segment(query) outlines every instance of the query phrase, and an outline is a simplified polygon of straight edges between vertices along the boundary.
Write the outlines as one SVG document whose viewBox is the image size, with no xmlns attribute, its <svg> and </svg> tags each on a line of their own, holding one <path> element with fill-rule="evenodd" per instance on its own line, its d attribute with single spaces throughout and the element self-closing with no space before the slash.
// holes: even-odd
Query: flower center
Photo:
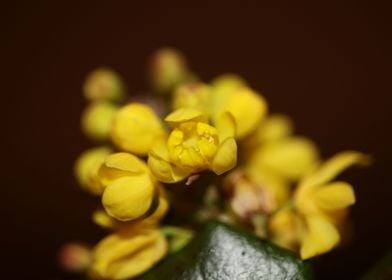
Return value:
<svg viewBox="0 0 392 280">
<path fill-rule="evenodd" d="M 215 128 L 205 123 L 199 122 L 187 122 L 181 124 L 171 132 L 168 141 L 168 148 L 170 157 L 173 163 L 174 163 L 180 167 L 187 169 L 188 168 L 194 170 L 207 168 L 216 152 L 218 145 L 218 136 Z"/>
</svg>

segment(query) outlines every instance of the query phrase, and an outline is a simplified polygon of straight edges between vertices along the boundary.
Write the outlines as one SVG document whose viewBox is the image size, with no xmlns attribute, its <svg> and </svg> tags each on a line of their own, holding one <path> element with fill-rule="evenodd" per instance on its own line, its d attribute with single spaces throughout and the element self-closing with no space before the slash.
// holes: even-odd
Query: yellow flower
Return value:
<svg viewBox="0 0 392 280">
<path fill-rule="evenodd" d="M 119 107 L 110 102 L 104 101 L 98 101 L 90 104 L 83 113 L 81 121 L 82 129 L 85 134 L 92 139 L 96 140 L 101 141 L 109 139 L 113 119 Z"/>
<path fill-rule="evenodd" d="M 216 128 L 208 124 L 206 116 L 196 109 L 187 108 L 183 108 L 175 111 L 168 115 L 165 119 L 173 128 L 166 142 L 155 143 L 149 154 L 149 166 L 154 175 L 162 182 L 170 183 L 177 182 L 192 174 L 197 173 L 209 169 L 219 175 L 229 170 L 235 166 L 237 157 L 237 146 L 233 137 L 235 129 L 233 120 L 231 115 L 227 114 L 223 114 Z"/>
<path fill-rule="evenodd" d="M 77 160 L 75 164 L 75 171 L 76 177 L 81 187 L 92 194 L 99 195 L 103 192 L 103 188 L 101 184 L 98 179 L 98 171 L 101 165 L 105 159 L 112 151 L 109 147 L 103 146 L 88 150 L 81 154 Z"/>
<path fill-rule="evenodd" d="M 315 144 L 307 138 L 292 135 L 293 128 L 290 119 L 283 115 L 276 114 L 267 118 L 259 127 L 245 142 L 243 146 L 245 157 L 249 162 L 249 166 L 253 167 L 261 173 L 261 169 L 265 170 L 278 176 L 291 181 L 296 180 L 311 170 L 318 163 L 318 150 Z"/>
<path fill-rule="evenodd" d="M 122 100 L 124 98 L 125 92 L 123 84 L 120 78 L 117 73 L 109 69 L 105 68 L 100 68 L 90 73 L 84 85 L 84 94 L 87 99 L 93 101 L 107 100 L 118 101 Z"/>
<path fill-rule="evenodd" d="M 166 255 L 168 248 L 167 242 L 163 234 L 156 227 L 129 227 L 110 235 L 99 242 L 95 248 L 92 255 L 92 262 L 90 268 L 90 275 L 95 279 L 126 279 L 135 277 L 145 272 L 157 263 Z"/>
<path fill-rule="evenodd" d="M 171 48 L 162 48 L 153 55 L 150 67 L 150 76 L 151 82 L 156 91 L 163 94 L 169 92 L 182 83 L 195 79 L 194 78 L 193 74 L 188 70 L 184 56 L 178 50 Z"/>
<path fill-rule="evenodd" d="M 162 137 L 165 133 L 161 122 L 159 118 L 149 106 L 139 103 L 131 103 L 121 108 L 114 118 L 111 135 L 114 144 L 125 151 L 140 155 L 146 155 L 152 146 L 153 142 L 158 138 Z"/>
<path fill-rule="evenodd" d="M 103 205 L 107 213 L 111 216 L 121 221 L 129 221 L 145 217 L 153 213 L 158 205 L 158 187 L 157 183 L 151 175 L 146 164 L 135 156 L 128 153 L 121 152 L 113 154 L 107 157 L 99 170 L 99 178 L 101 183 L 104 187 L 102 198 Z"/>
<path fill-rule="evenodd" d="M 339 243 L 340 239 L 340 235 L 337 226 L 338 223 L 342 222 L 338 215 L 349 206 L 355 203 L 355 196 L 352 186 L 344 182 L 331 182 L 341 171 L 354 164 L 367 164 L 368 158 L 364 155 L 357 152 L 343 152 L 333 157 L 315 169 L 301 180 L 294 196 L 294 209 L 291 209 L 284 213 L 286 221 L 291 221 L 286 223 L 296 224 L 298 227 L 294 232 L 298 232 L 297 241 L 300 246 L 300 255 L 304 260 L 329 251 Z M 278 212 L 271 222 L 272 226 L 272 230 L 278 238 L 278 242 L 287 243 L 287 237 L 285 237 L 283 232 L 288 230 L 283 227 L 284 223 L 278 221 L 283 214 Z"/>
<path fill-rule="evenodd" d="M 222 113 L 227 112 L 233 115 L 236 126 L 236 139 L 242 139 L 255 131 L 267 113 L 267 103 L 261 95 L 247 86 L 240 78 L 234 75 L 223 75 L 212 82 L 212 97 L 211 112 L 214 124 L 220 118 Z"/>
</svg>

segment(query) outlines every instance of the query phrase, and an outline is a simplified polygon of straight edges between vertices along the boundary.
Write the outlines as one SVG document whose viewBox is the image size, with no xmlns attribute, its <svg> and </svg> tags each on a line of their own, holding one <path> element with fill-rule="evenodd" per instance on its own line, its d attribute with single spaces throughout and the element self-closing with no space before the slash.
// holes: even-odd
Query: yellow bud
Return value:
<svg viewBox="0 0 392 280">
<path fill-rule="evenodd" d="M 105 68 L 99 68 L 89 74 L 84 85 L 84 94 L 87 99 L 91 101 L 107 100 L 118 101 L 123 99 L 125 93 L 123 84 L 120 78 L 117 73 L 109 69 Z"/>
<path fill-rule="evenodd" d="M 155 188 L 154 183 L 149 174 L 139 174 L 141 175 L 136 175 L 117 179 L 112 182 L 106 187 L 102 197 L 102 203 L 107 213 L 111 216 L 121 221 L 130 221 L 141 217 L 147 213 L 153 205 L 155 196 Z"/>
<path fill-rule="evenodd" d="M 93 222 L 103 228 L 105 228 L 112 229 L 117 227 L 118 223 L 118 221 L 112 217 L 107 214 L 104 210 L 97 210 L 93 212 L 92 217 Z"/>
<path fill-rule="evenodd" d="M 150 68 L 150 76 L 151 82 L 154 88 L 160 93 L 167 93 L 174 89 L 177 85 L 194 79 L 192 75 L 187 68 L 186 62 L 184 57 L 182 53 L 175 49 L 171 48 L 162 48 L 155 53 L 152 58 Z"/>
<path fill-rule="evenodd" d="M 227 84 L 220 85 L 213 87 L 213 93 L 212 116 L 215 123 L 222 113 L 228 112 L 232 114 L 234 118 L 236 126 L 236 139 L 242 139 L 255 131 L 267 113 L 267 104 L 263 97 L 258 93 L 247 87 L 238 81 L 234 81 Z"/>
<path fill-rule="evenodd" d="M 94 102 L 89 105 L 83 113 L 81 123 L 83 132 L 89 137 L 94 140 L 101 141 L 109 139 L 113 119 L 119 107 L 107 101 L 100 101 L 98 102 Z"/>
<path fill-rule="evenodd" d="M 141 230 L 129 230 L 113 234 L 105 238 L 97 244 L 93 253 L 92 263 L 90 267 L 90 275 L 95 279 L 126 279 L 135 277 L 147 271 L 163 258 L 166 254 L 168 249 L 167 241 L 158 229 L 143 229 Z"/>
<path fill-rule="evenodd" d="M 208 113 L 210 104 L 210 88 L 206 84 L 200 83 L 189 83 L 178 87 L 174 93 L 173 100 L 173 109 L 188 108 L 193 108 L 198 110 L 204 113 Z"/>
<path fill-rule="evenodd" d="M 115 145 L 124 150 L 130 152 L 140 155 L 146 155 L 150 149 L 154 141 L 165 134 L 162 124 L 158 117 L 152 109 L 146 105 L 139 103 L 132 103 L 125 106 L 119 110 L 114 119 L 111 135 Z"/>
<path fill-rule="evenodd" d="M 240 87 L 246 86 L 246 82 L 239 76 L 235 74 L 224 74 L 214 79 L 212 82 L 213 89 L 215 93 L 219 95 L 222 94 L 224 95 L 237 89 Z"/>
<path fill-rule="evenodd" d="M 100 195 L 103 191 L 103 187 L 99 180 L 98 176 L 98 172 L 101 165 L 104 161 L 107 156 L 112 152 L 110 148 L 104 146 L 102 147 L 94 148 L 86 151 L 80 155 L 75 164 L 75 173 L 80 185 L 86 190 L 96 195 Z"/>
<path fill-rule="evenodd" d="M 254 150 L 253 155 L 250 156 L 250 163 L 261 168 L 266 168 L 287 179 L 295 180 L 306 174 L 318 164 L 318 151 L 316 145 L 308 139 L 303 137 L 287 137 L 280 140 L 270 142 L 263 145 L 258 149 Z"/>
</svg>

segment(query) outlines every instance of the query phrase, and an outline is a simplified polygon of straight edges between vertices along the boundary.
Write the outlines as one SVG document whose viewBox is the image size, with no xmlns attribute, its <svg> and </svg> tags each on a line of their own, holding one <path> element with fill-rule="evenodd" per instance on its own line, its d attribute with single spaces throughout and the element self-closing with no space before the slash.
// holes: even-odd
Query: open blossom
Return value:
<svg viewBox="0 0 392 280">
<path fill-rule="evenodd" d="M 236 142 L 233 137 L 235 129 L 231 115 L 223 115 L 221 120 L 222 124 L 216 128 L 210 125 L 205 115 L 197 109 L 183 108 L 175 111 L 167 116 L 165 119 L 173 128 L 167 139 L 160 140 L 160 143 L 155 144 L 149 154 L 149 166 L 153 174 L 162 182 L 171 183 L 181 180 L 193 174 L 206 170 L 211 170 L 219 175 L 231 169 L 235 166 L 237 158 L 237 147 Z"/>
<path fill-rule="evenodd" d="M 343 152 L 328 160 L 302 179 L 294 195 L 294 208 L 284 208 L 272 218 L 270 227 L 277 243 L 285 247 L 292 247 L 296 242 L 299 246 L 300 255 L 304 260 L 326 252 L 330 250 L 338 244 L 340 240 L 340 235 L 337 226 L 341 221 L 338 216 L 349 206 L 355 203 L 355 196 L 352 186 L 346 182 L 332 181 L 341 171 L 354 164 L 364 164 L 368 162 L 368 158 L 363 154 L 356 152 Z"/>
</svg>

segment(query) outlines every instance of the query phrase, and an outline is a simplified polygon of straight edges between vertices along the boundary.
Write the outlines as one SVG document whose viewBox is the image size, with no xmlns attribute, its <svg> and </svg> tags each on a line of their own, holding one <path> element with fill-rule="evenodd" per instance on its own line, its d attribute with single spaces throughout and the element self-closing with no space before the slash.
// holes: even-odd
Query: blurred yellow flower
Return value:
<svg viewBox="0 0 392 280">
<path fill-rule="evenodd" d="M 83 90 L 86 98 L 91 101 L 99 101 L 103 100 L 120 101 L 124 98 L 125 94 L 124 86 L 118 74 L 112 70 L 107 68 L 99 68 L 90 73 L 85 82 Z"/>
<path fill-rule="evenodd" d="M 212 94 L 211 111 L 213 122 L 215 124 L 223 112 L 228 112 L 233 115 L 236 126 L 236 132 L 235 139 L 243 139 L 257 129 L 263 119 L 267 113 L 267 103 L 261 95 L 247 86 L 243 80 L 237 76 L 233 75 L 224 75 L 219 77 L 212 82 Z"/>
<path fill-rule="evenodd" d="M 173 128 L 166 142 L 155 143 L 149 155 L 149 166 L 154 175 L 162 182 L 171 183 L 179 181 L 192 174 L 197 173 L 209 169 L 219 175 L 229 170 L 235 166 L 237 157 L 237 146 L 233 137 L 235 129 L 233 120 L 231 115 L 227 114 L 223 114 L 220 122 L 223 124 L 215 127 L 208 124 L 206 116 L 196 109 L 186 108 L 181 108 L 168 115 L 165 119 Z"/>
<path fill-rule="evenodd" d="M 159 229 L 152 227 L 134 227 L 123 228 L 119 231 L 110 235 L 99 242 L 92 253 L 92 261 L 89 272 L 90 276 L 95 279 L 126 279 L 135 277 L 145 272 L 153 266 L 166 255 L 168 248 L 166 239 Z"/>
<path fill-rule="evenodd" d="M 130 103 L 120 109 L 114 118 L 111 134 L 112 139 L 114 144 L 123 150 L 129 152 L 139 155 L 146 155 L 152 146 L 153 143 L 157 138 L 165 136 L 165 132 L 162 124 L 159 118 L 149 106 L 139 103 Z"/>
<path fill-rule="evenodd" d="M 340 235 L 336 224 L 342 222 L 338 218 L 339 213 L 344 210 L 349 206 L 355 203 L 355 196 L 352 186 L 344 182 L 330 182 L 343 170 L 354 164 L 365 164 L 369 161 L 368 157 L 358 152 L 349 151 L 343 152 L 333 157 L 315 169 L 301 180 L 294 194 L 294 209 L 284 209 L 284 214 L 278 212 L 276 216 L 272 218 L 271 225 L 271 229 L 277 237 L 277 241 L 279 245 L 289 247 L 293 245 L 287 245 L 288 240 L 287 235 L 283 233 L 289 224 L 298 226 L 296 230 L 290 230 L 291 233 L 298 233 L 297 241 L 300 245 L 300 255 L 304 260 L 329 251 L 339 243 L 340 239 Z M 286 223 L 282 222 L 282 219 L 286 219 Z"/>
<path fill-rule="evenodd" d="M 91 193 L 96 195 L 100 195 L 103 191 L 103 187 L 100 182 L 98 176 L 98 172 L 101 165 L 104 161 L 107 156 L 112 152 L 111 148 L 105 146 L 101 146 L 96 148 L 90 149 L 82 153 L 77 160 L 75 164 L 75 173 L 79 183 L 82 188 Z"/>
<path fill-rule="evenodd" d="M 290 184 L 306 173 L 317 164 L 318 158 L 318 152 L 316 146 L 308 139 L 291 135 L 292 131 L 291 122 L 287 117 L 279 115 L 271 115 L 258 127 L 256 131 L 241 143 L 240 150 L 242 163 L 238 170 L 229 175 L 224 188 L 230 202 L 231 209 L 241 220 L 250 221 L 254 217 L 260 215 L 269 215 L 287 201 L 290 195 Z"/>
<path fill-rule="evenodd" d="M 91 139 L 99 141 L 103 141 L 109 139 L 113 120 L 115 115 L 119 108 L 118 106 L 110 102 L 106 101 L 98 101 L 90 104 L 85 110 L 82 115 L 81 124 L 83 132 Z"/>
</svg>

